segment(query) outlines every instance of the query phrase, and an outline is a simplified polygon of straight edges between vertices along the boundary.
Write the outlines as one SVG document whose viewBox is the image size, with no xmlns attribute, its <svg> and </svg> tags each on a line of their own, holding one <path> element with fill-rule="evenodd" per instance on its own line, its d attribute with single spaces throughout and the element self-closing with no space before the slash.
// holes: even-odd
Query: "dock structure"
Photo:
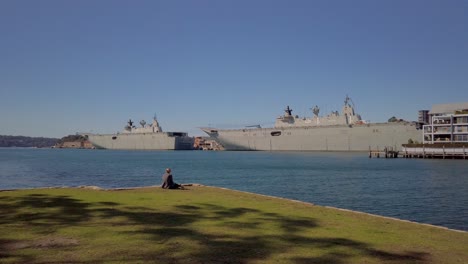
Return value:
<svg viewBox="0 0 468 264">
<path fill-rule="evenodd" d="M 400 158 L 421 158 L 425 159 L 427 158 L 432 159 L 468 159 L 468 144 L 404 144 L 401 151 L 396 151 L 390 147 L 386 147 L 380 151 L 379 149 L 373 150 L 369 147 L 369 158 Z"/>
<path fill-rule="evenodd" d="M 454 159 L 468 159 L 468 144 L 442 144 L 404 144 L 402 148 L 402 154 L 404 158 L 431 158 Z"/>
<path fill-rule="evenodd" d="M 382 149 L 384 150 L 379 150 L 379 148 L 375 149 L 377 150 L 372 150 L 369 146 L 369 158 L 375 157 L 376 158 L 380 158 L 381 156 L 385 158 L 398 158 L 399 152 L 399 151 L 394 150 L 393 147 L 386 147 Z"/>
</svg>

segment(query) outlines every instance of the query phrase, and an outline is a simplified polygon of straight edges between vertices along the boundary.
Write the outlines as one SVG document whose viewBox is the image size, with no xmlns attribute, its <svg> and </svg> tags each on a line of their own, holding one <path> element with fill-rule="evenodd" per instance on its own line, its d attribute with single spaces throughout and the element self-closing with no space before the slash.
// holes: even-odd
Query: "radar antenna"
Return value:
<svg viewBox="0 0 468 264">
<path fill-rule="evenodd" d="M 131 128 L 133 125 L 133 121 L 130 119 L 129 118 L 128 124 Z"/>
<path fill-rule="evenodd" d="M 292 108 L 291 110 L 289 106 L 287 106 L 287 109 L 286 107 L 285 111 L 289 116 L 292 114 Z"/>
<path fill-rule="evenodd" d="M 140 124 L 143 128 L 144 126 L 145 128 L 146 122 L 145 120 L 141 120 L 140 123 Z"/>
<path fill-rule="evenodd" d="M 344 100 L 345 105 L 349 106 L 353 106 L 351 107 L 355 108 L 355 105 L 352 99 L 347 95 L 346 94 L 345 102 Z M 349 103 L 350 101 L 351 103 L 351 104 Z"/>
<path fill-rule="evenodd" d="M 316 105 L 313 109 L 311 109 L 315 116 L 319 116 L 318 115 L 320 111 L 320 108 Z"/>
</svg>

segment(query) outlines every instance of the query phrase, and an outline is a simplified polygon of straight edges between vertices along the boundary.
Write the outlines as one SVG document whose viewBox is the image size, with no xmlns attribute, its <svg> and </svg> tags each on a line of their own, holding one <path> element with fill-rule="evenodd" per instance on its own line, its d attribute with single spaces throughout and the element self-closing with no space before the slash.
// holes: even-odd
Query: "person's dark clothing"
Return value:
<svg viewBox="0 0 468 264">
<path fill-rule="evenodd" d="M 162 188 L 167 189 L 176 189 L 180 187 L 180 185 L 174 182 L 173 179 L 172 174 L 165 172 L 162 177 L 163 182 L 161 186 Z"/>
</svg>

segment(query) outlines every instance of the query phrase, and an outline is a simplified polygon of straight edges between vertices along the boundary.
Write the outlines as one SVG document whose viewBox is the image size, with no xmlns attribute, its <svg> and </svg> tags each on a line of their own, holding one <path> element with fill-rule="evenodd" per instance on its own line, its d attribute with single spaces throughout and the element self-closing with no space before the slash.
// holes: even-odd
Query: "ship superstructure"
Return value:
<svg viewBox="0 0 468 264">
<path fill-rule="evenodd" d="M 344 125 L 363 124 L 364 122 L 359 115 L 354 112 L 354 107 L 351 103 L 351 99 L 347 96 L 344 102 L 341 116 L 338 111 L 333 111 L 325 117 L 319 117 L 320 109 L 317 105 L 313 108 L 311 108 L 313 115 L 311 118 L 295 116 L 292 115 L 292 108 L 291 110 L 288 105 L 285 110 L 285 114 L 277 118 L 275 124 L 275 128 L 294 127 L 310 127 L 327 126 Z"/>
<path fill-rule="evenodd" d="M 249 150 L 272 151 L 367 151 L 371 149 L 390 147 L 401 150 L 401 145 L 413 141 L 421 140 L 422 135 L 414 122 L 401 121 L 381 123 L 369 123 L 362 120 L 360 115 L 355 112 L 351 99 L 347 95 L 341 114 L 337 111 L 332 112 L 326 116 L 319 116 L 320 110 L 319 106 L 312 107 L 313 116 L 309 118 L 293 115 L 289 105 L 285 110 L 285 114 L 277 118 L 273 128 L 218 129 L 214 128 L 202 128 L 203 131 L 220 142 L 226 150 Z"/>
<path fill-rule="evenodd" d="M 163 132 L 163 131 L 155 116 L 151 124 L 147 124 L 144 120 L 140 121 L 141 128 L 134 126 L 134 122 L 130 119 L 122 132 L 114 134 L 95 134 L 87 133 L 83 134 L 96 148 L 107 149 L 145 150 L 188 150 L 193 149 L 194 138 L 188 136 L 188 133 L 182 132 Z"/>
</svg>

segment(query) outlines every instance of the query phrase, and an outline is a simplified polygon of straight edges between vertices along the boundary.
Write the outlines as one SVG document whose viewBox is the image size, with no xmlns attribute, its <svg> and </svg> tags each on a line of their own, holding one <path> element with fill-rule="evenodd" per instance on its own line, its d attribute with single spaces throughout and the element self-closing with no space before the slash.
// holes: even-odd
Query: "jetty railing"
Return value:
<svg viewBox="0 0 468 264">
<path fill-rule="evenodd" d="M 440 158 L 444 159 L 449 158 L 460 158 L 464 159 L 468 158 L 468 148 L 464 146 L 459 147 L 455 147 L 451 146 L 447 147 L 444 145 L 441 147 L 435 147 L 431 144 L 430 146 L 414 147 L 410 147 L 412 146 L 407 147 L 403 146 L 403 157 L 408 158 Z"/>
<path fill-rule="evenodd" d="M 438 144 L 404 144 L 401 151 L 396 151 L 391 147 L 386 147 L 381 150 L 377 149 L 373 150 L 369 147 L 369 158 L 378 158 L 382 157 L 389 158 L 396 158 L 400 157 L 407 158 L 426 158 L 457 159 L 468 159 L 468 144 L 450 144 L 446 145 Z"/>
</svg>

